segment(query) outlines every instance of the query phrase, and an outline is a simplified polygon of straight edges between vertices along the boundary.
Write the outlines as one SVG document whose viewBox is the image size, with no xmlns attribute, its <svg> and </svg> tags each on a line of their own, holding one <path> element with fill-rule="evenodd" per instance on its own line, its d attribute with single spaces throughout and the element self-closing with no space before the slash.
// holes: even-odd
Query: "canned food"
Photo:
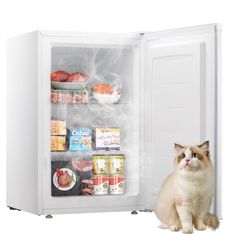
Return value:
<svg viewBox="0 0 236 236">
<path fill-rule="evenodd" d="M 124 174 L 124 170 L 125 156 L 123 155 L 117 155 L 115 156 L 110 156 L 109 163 L 109 168 L 110 174 Z"/>
<path fill-rule="evenodd" d="M 123 194 L 124 192 L 125 183 L 124 176 L 120 175 L 116 175 L 118 176 L 111 176 L 109 179 L 109 191 L 111 195 L 119 194 Z"/>
<path fill-rule="evenodd" d="M 93 158 L 94 170 L 94 174 L 97 175 L 101 174 L 103 175 L 107 175 L 108 173 L 109 165 L 109 161 L 108 156 L 94 155 Z"/>
<path fill-rule="evenodd" d="M 93 184 L 94 190 L 94 194 L 97 195 L 104 195 L 108 194 L 109 178 L 106 176 L 94 176 Z"/>
</svg>

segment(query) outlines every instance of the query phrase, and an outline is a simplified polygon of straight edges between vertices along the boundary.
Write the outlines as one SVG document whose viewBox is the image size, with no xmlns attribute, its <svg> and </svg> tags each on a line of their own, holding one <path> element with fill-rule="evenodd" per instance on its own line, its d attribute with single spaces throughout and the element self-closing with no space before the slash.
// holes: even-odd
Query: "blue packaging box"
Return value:
<svg viewBox="0 0 236 236">
<path fill-rule="evenodd" d="M 87 152 L 92 151 L 92 133 L 91 129 L 87 128 L 72 128 L 70 129 L 69 142 L 69 151 L 72 152 L 80 151 L 81 152 Z"/>
</svg>

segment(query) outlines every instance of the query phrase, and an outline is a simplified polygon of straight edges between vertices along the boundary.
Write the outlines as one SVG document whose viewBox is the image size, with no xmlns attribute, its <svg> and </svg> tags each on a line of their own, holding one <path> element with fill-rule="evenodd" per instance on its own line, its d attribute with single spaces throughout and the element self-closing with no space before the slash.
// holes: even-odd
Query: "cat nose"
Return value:
<svg viewBox="0 0 236 236">
<path fill-rule="evenodd" d="M 188 159 L 184 160 L 188 163 L 190 160 Z"/>
</svg>

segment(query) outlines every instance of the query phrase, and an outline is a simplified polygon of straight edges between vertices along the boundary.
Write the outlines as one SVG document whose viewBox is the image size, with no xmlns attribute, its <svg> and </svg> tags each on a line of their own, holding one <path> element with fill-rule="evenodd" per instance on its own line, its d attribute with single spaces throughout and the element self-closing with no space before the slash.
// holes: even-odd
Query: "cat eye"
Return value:
<svg viewBox="0 0 236 236">
<path fill-rule="evenodd" d="M 196 158 L 197 156 L 196 152 L 195 154 L 194 152 L 192 155 L 193 158 Z"/>
<path fill-rule="evenodd" d="M 184 158 L 185 158 L 185 154 L 182 154 L 181 157 Z"/>
</svg>

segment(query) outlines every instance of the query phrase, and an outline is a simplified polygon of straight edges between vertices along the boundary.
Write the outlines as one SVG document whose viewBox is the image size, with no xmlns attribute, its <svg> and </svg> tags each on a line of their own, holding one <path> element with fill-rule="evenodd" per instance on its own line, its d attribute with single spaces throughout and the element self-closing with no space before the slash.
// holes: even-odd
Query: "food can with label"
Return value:
<svg viewBox="0 0 236 236">
<path fill-rule="evenodd" d="M 125 160 L 125 156 L 123 155 L 114 155 L 109 157 L 109 168 L 110 174 L 114 175 L 115 174 L 124 174 L 124 168 Z"/>
<path fill-rule="evenodd" d="M 95 175 L 107 175 L 109 170 L 109 156 L 101 155 L 93 155 L 94 172 Z"/>
<path fill-rule="evenodd" d="M 97 195 L 106 195 L 108 194 L 109 178 L 108 176 L 96 175 L 95 175 L 93 180 L 94 194 Z"/>
<path fill-rule="evenodd" d="M 123 175 L 112 175 L 114 176 L 110 176 L 109 181 L 109 193 L 112 195 L 118 194 L 122 194 L 124 193 L 125 181 L 125 180 Z"/>
</svg>

